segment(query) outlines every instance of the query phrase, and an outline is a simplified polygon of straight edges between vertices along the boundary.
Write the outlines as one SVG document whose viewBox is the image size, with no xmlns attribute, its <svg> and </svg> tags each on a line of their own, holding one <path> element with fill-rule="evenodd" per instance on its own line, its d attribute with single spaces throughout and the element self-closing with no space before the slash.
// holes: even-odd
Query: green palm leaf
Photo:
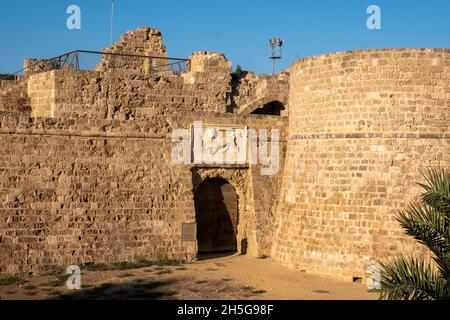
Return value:
<svg viewBox="0 0 450 320">
<path fill-rule="evenodd" d="M 383 271 L 381 275 L 381 299 L 396 300 L 426 300 L 445 299 L 448 295 L 448 288 L 445 279 L 441 277 L 439 273 L 433 271 L 431 265 L 425 263 L 423 259 L 410 257 L 410 258 L 401 257 L 389 262 L 381 265 Z"/>
<path fill-rule="evenodd" d="M 423 175 L 426 182 L 419 185 L 425 190 L 419 202 L 413 202 L 404 210 L 397 213 L 397 220 L 405 230 L 407 235 L 414 237 L 418 242 L 426 246 L 432 252 L 434 264 L 426 263 L 423 258 L 415 257 L 406 258 L 402 257 L 385 263 L 381 263 L 381 294 L 380 299 L 429 300 L 450 300 L 450 176 L 441 169 L 433 169 Z"/>
<path fill-rule="evenodd" d="M 422 173 L 426 181 L 426 184 L 418 183 L 425 191 L 422 196 L 423 202 L 432 207 L 443 212 L 450 219 L 450 180 L 448 174 L 447 176 L 443 170 L 432 169 L 426 173 Z"/>
</svg>

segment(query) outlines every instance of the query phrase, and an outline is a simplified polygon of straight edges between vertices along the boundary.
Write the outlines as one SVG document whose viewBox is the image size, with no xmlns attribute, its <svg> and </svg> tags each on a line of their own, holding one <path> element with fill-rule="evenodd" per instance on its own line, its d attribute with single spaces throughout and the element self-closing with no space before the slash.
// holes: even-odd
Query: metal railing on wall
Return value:
<svg viewBox="0 0 450 320">
<path fill-rule="evenodd" d="M 28 73 L 32 74 L 54 70 L 72 70 L 81 71 L 85 70 L 114 71 L 117 69 L 131 70 L 139 74 L 148 75 L 164 72 L 180 73 L 187 70 L 189 63 L 189 59 L 142 55 L 122 53 L 104 52 L 81 50 L 75 50 L 50 59 L 41 59 L 32 61 L 28 66 L 12 74 L 7 74 L 0 76 L 0 80 L 16 80 Z"/>
</svg>

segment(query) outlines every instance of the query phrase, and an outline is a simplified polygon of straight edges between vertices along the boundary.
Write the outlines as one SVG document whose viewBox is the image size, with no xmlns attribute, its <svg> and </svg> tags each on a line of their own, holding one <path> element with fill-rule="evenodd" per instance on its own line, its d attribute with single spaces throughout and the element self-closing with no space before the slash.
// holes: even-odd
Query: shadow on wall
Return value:
<svg viewBox="0 0 450 320">
<path fill-rule="evenodd" d="M 198 257 L 198 261 L 200 261 L 216 259 L 227 257 L 230 257 L 236 255 L 236 252 L 220 252 L 218 253 L 207 253 L 199 254 Z"/>
<path fill-rule="evenodd" d="M 195 192 L 195 206 L 197 226 L 198 253 L 208 253 L 237 252 L 237 247 L 238 206 L 238 198 L 235 190 L 231 184 L 226 180 L 221 178 L 213 178 L 205 180 L 201 183 Z"/>
<path fill-rule="evenodd" d="M 277 101 L 272 101 L 257 109 L 251 112 L 251 114 L 264 115 L 282 116 L 282 111 L 286 110 L 284 106 L 281 102 Z"/>
</svg>

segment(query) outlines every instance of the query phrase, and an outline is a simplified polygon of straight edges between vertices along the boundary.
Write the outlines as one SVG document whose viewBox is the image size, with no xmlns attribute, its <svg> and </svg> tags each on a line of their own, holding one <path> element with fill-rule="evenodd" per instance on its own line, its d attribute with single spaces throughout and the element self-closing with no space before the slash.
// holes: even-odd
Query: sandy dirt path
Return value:
<svg viewBox="0 0 450 320">
<path fill-rule="evenodd" d="M 144 267 L 136 269 L 116 270 L 83 270 L 81 276 L 81 290 L 69 290 L 65 283 L 67 275 L 63 273 L 55 275 L 39 276 L 18 279 L 14 282 L 0 285 L 0 299 L 16 300 L 71 299 L 85 299 L 89 300 L 104 299 L 139 299 L 150 300 L 161 299 L 212 300 L 254 300 L 258 299 L 301 300 L 335 300 L 378 299 L 378 294 L 368 292 L 363 284 L 339 282 L 301 272 L 290 270 L 276 264 L 269 259 L 259 259 L 238 255 L 233 256 L 213 257 L 192 264 L 180 265 L 163 264 Z"/>
<path fill-rule="evenodd" d="M 244 256 L 234 255 L 235 256 L 224 257 L 208 260 L 200 261 L 192 267 L 193 276 L 197 276 L 200 271 L 215 266 L 219 269 L 216 276 L 230 278 L 267 292 L 258 296 L 259 299 L 293 299 L 298 300 L 307 299 L 320 300 L 325 299 L 329 300 L 333 299 L 356 300 L 369 300 L 378 299 L 379 294 L 368 292 L 365 284 L 357 283 L 349 283 L 331 280 L 326 278 L 288 269 L 279 265 L 268 259 L 255 259 Z"/>
</svg>

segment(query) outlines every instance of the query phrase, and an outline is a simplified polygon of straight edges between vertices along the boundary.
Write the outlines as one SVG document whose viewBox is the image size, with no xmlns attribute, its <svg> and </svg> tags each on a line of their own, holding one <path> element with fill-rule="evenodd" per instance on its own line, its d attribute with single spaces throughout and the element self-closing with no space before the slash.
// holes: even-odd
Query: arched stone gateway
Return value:
<svg viewBox="0 0 450 320">
<path fill-rule="evenodd" d="M 224 252 L 232 252 L 237 251 L 237 242 L 238 212 L 238 197 L 234 188 L 227 180 L 219 178 L 212 178 L 202 182 L 198 188 L 195 195 L 195 205 L 197 225 L 197 230 L 198 252 L 201 253 Z"/>
<path fill-rule="evenodd" d="M 286 102 L 281 101 L 275 97 L 271 96 L 267 96 L 256 100 L 246 105 L 241 107 L 238 113 L 244 115 L 252 114 L 269 115 L 283 116 L 287 116 Z"/>
</svg>

